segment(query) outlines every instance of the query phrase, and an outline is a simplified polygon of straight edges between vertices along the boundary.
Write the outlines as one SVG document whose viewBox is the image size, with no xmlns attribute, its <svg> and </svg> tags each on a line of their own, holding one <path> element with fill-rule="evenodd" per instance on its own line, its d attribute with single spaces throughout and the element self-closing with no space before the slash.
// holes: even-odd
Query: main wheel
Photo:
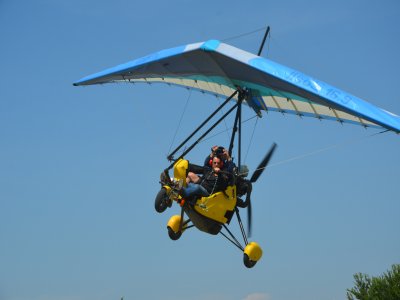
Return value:
<svg viewBox="0 0 400 300">
<path fill-rule="evenodd" d="M 248 268 L 252 268 L 259 261 L 262 256 L 262 250 L 260 246 L 255 242 L 251 242 L 246 245 L 246 246 L 244 250 L 244 254 L 243 259 L 244 265 Z"/>
<path fill-rule="evenodd" d="M 252 261 L 247 254 L 244 254 L 243 259 L 244 264 L 247 268 L 251 268 L 258 262 L 256 261 Z"/>
<path fill-rule="evenodd" d="M 155 199 L 155 210 L 159 213 L 160 213 L 164 212 L 167 208 L 171 206 L 171 201 L 168 196 L 165 188 L 161 188 L 161 189 L 158 193 Z"/>
<path fill-rule="evenodd" d="M 169 237 L 173 240 L 177 240 L 181 237 L 182 233 L 181 231 L 175 232 L 173 231 L 171 227 L 167 227 L 168 231 L 168 233 Z"/>
</svg>

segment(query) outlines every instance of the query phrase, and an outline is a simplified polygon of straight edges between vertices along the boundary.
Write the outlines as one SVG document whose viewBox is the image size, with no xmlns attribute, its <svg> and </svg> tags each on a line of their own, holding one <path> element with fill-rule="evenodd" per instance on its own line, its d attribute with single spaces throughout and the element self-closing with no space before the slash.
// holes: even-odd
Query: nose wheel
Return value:
<svg viewBox="0 0 400 300">
<path fill-rule="evenodd" d="M 243 258 L 244 265 L 248 268 L 252 268 L 257 262 L 258 261 L 254 261 L 250 259 L 248 255 L 244 253 Z"/>
<path fill-rule="evenodd" d="M 158 213 L 162 213 L 163 212 L 169 207 L 171 207 L 172 203 L 171 199 L 169 198 L 168 193 L 165 188 L 161 188 L 161 189 L 158 193 L 155 199 L 155 209 Z"/>
<path fill-rule="evenodd" d="M 182 233 L 181 231 L 175 232 L 172 228 L 168 226 L 167 228 L 168 230 L 168 234 L 171 240 L 177 240 L 181 237 Z"/>
<path fill-rule="evenodd" d="M 169 220 L 167 224 L 167 228 L 169 237 L 173 240 L 178 240 L 181 236 L 184 231 L 189 228 L 193 226 L 194 225 L 188 226 L 188 224 L 190 221 L 190 219 L 184 221 L 182 216 L 177 215 L 173 215 Z"/>
</svg>

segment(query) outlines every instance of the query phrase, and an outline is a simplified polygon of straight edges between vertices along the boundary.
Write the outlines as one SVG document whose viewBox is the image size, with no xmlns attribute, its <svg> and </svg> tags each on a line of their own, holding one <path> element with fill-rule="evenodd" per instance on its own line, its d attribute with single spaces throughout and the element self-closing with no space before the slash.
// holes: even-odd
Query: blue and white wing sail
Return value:
<svg viewBox="0 0 400 300">
<path fill-rule="evenodd" d="M 73 85 L 87 85 L 117 82 L 140 82 L 151 83 L 156 82 L 172 84 L 202 91 L 221 96 L 229 97 L 238 87 L 248 91 L 246 100 L 247 104 L 257 111 L 274 111 L 302 116 L 334 120 L 341 122 L 357 124 L 366 127 L 383 128 L 400 133 L 400 117 L 321 81 L 315 79 L 300 72 L 234 47 L 215 40 L 208 41 L 163 50 L 83 78 Z"/>
</svg>

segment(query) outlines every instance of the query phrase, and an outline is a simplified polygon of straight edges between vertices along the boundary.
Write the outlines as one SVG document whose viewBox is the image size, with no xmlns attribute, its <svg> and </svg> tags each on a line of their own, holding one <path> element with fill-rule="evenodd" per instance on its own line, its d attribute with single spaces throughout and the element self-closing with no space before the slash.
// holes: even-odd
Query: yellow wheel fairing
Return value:
<svg viewBox="0 0 400 300">
<path fill-rule="evenodd" d="M 232 215 L 235 208 L 236 202 L 236 186 L 228 186 L 224 193 L 222 192 L 218 192 L 213 194 L 208 197 L 203 197 L 198 200 L 194 208 L 197 212 L 206 217 L 221 223 L 224 224 L 228 222 L 227 213 Z"/>
<path fill-rule="evenodd" d="M 260 246 L 255 242 L 251 242 L 245 247 L 244 252 L 246 254 L 247 254 L 250 260 L 255 262 L 259 260 L 262 256 L 262 250 Z"/>
<path fill-rule="evenodd" d="M 178 234 L 181 221 L 181 216 L 177 215 L 173 215 L 169 220 L 167 224 L 167 229 L 168 227 L 171 228 L 176 234 L 177 232 Z M 182 233 L 185 230 L 186 226 L 185 224 L 182 229 Z"/>
<path fill-rule="evenodd" d="M 174 165 L 174 178 L 177 182 L 178 181 L 182 180 L 183 184 L 183 187 L 186 187 L 186 184 L 187 170 L 189 166 L 189 162 L 188 161 L 183 159 L 179 159 Z"/>
</svg>

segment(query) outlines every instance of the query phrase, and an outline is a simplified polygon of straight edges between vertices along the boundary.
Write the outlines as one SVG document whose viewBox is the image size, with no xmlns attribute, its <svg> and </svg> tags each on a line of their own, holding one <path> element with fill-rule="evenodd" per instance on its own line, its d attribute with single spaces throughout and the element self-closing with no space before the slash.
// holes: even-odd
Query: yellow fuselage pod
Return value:
<svg viewBox="0 0 400 300">
<path fill-rule="evenodd" d="M 179 159 L 174 165 L 174 179 L 177 181 L 181 181 L 181 179 L 183 183 L 183 187 L 186 187 L 187 184 L 186 183 L 187 171 L 189 166 L 189 162 L 187 160 L 183 159 Z"/>
<path fill-rule="evenodd" d="M 233 214 L 235 208 L 236 202 L 236 186 L 228 186 L 224 193 L 222 192 L 218 192 L 213 194 L 208 197 L 203 197 L 199 199 L 196 203 L 195 207 L 195 211 L 204 216 L 211 219 L 223 224 L 229 223 L 230 219 Z"/>
<path fill-rule="evenodd" d="M 208 197 L 203 197 L 198 200 L 195 206 L 195 211 L 201 215 L 218 222 L 224 224 L 230 221 L 230 219 L 233 214 L 236 203 L 236 186 L 228 186 L 224 193 L 222 192 L 218 192 L 213 194 Z M 179 159 L 174 165 L 174 178 L 177 182 L 182 180 L 183 184 L 183 188 L 187 186 L 186 182 L 187 172 L 189 166 L 189 162 L 184 159 Z"/>
</svg>

